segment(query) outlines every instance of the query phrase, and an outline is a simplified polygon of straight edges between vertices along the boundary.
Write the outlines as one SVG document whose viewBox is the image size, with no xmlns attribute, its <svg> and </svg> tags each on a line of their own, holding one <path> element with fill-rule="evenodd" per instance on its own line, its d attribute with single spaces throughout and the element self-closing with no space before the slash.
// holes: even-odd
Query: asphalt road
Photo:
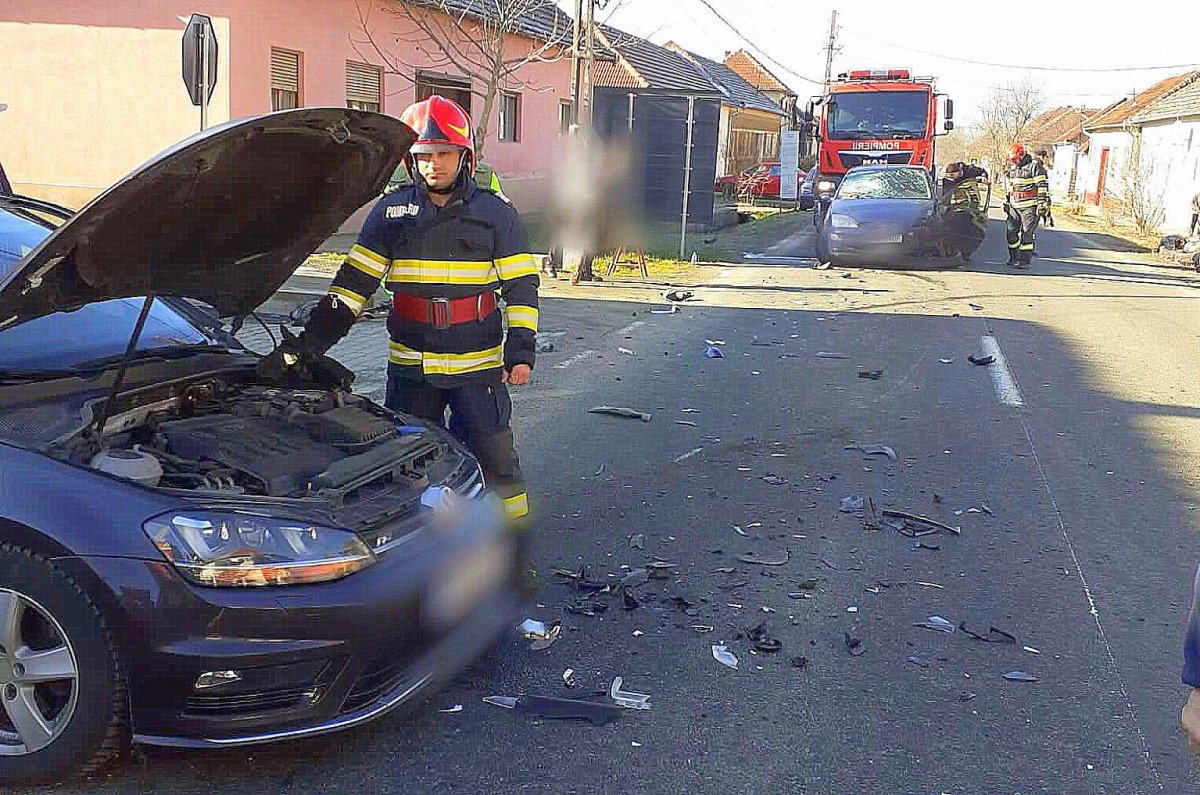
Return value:
<svg viewBox="0 0 1200 795">
<path fill-rule="evenodd" d="M 1002 232 L 996 224 L 976 262 L 963 271 L 918 273 L 730 266 L 676 315 L 650 314 L 656 292 L 621 286 L 546 289 L 541 324 L 557 345 L 516 400 L 518 443 L 540 519 L 541 603 L 529 615 L 564 622 L 561 640 L 535 653 L 515 633 L 429 704 L 355 731 L 301 743 L 217 753 L 150 752 L 129 768 L 79 791 L 115 793 L 513 792 L 878 793 L 1180 793 L 1200 790 L 1200 774 L 1178 732 L 1180 645 L 1196 563 L 1200 399 L 1192 363 L 1200 328 L 1195 276 L 1148 266 L 1105 236 L 1044 231 L 1035 270 L 1018 274 L 1004 269 Z M 607 727 L 535 719 L 481 703 L 483 695 L 533 693 L 586 698 L 619 676 L 654 704 Z M 655 559 L 678 564 L 669 577 L 635 589 L 641 607 L 588 617 L 564 612 L 577 593 L 549 571 L 586 565 L 597 580 Z M 961 527 L 961 533 L 911 538 L 838 510 L 841 498 L 854 495 Z M 933 614 L 986 634 L 992 626 L 1014 637 L 1016 643 L 989 643 L 914 626 Z M 653 412 L 651 423 L 586 414 L 601 403 Z M 744 630 L 765 621 L 783 651 L 757 653 Z M 748 565 L 737 556 L 787 551 L 783 566 Z M 715 662 L 710 645 L 722 642 L 740 659 L 737 672 Z M 858 443 L 890 445 L 899 460 L 843 449 Z M 706 340 L 723 340 L 724 359 L 708 359 Z M 967 355 L 997 355 L 992 366 L 972 366 Z M 581 684 L 568 691 L 561 675 L 570 666 Z M 1007 681 L 1011 671 L 1032 673 L 1037 682 Z M 861 656 L 847 651 L 846 634 L 861 642 Z M 644 549 L 630 548 L 630 535 L 643 534 Z M 799 225 L 791 248 L 808 244 Z"/>
</svg>

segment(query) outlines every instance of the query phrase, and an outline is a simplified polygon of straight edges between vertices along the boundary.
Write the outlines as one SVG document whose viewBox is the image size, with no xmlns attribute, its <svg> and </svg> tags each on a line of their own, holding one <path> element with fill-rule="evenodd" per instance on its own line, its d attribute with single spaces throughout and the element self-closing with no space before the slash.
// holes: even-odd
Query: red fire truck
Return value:
<svg viewBox="0 0 1200 795">
<path fill-rule="evenodd" d="M 838 184 L 849 168 L 867 164 L 901 164 L 934 167 L 935 137 L 953 129 L 953 101 L 936 92 L 934 77 L 912 77 L 908 69 L 849 71 L 831 82 L 824 97 L 814 97 L 809 109 L 818 141 L 817 174 L 814 194 L 828 193 Z M 939 131 L 939 104 L 943 105 Z"/>
</svg>

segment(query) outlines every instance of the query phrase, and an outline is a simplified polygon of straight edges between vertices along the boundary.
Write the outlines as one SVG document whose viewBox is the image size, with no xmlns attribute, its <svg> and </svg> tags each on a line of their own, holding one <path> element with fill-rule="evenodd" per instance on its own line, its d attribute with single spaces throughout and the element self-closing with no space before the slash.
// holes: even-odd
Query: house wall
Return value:
<svg viewBox="0 0 1200 795">
<path fill-rule="evenodd" d="M 1097 195 L 1100 173 L 1100 165 L 1105 149 L 1109 151 L 1106 162 L 1105 196 L 1110 200 L 1115 199 L 1121 194 L 1122 177 L 1134 146 L 1134 138 L 1131 132 L 1119 130 L 1089 133 L 1089 150 L 1086 158 L 1081 158 L 1077 179 L 1078 190 L 1086 202 L 1096 204 L 1100 203 Z"/>
<path fill-rule="evenodd" d="M 1190 200 L 1200 189 L 1200 115 L 1183 120 L 1156 122 L 1143 125 L 1139 165 L 1147 182 L 1150 195 L 1161 200 L 1165 215 L 1162 232 L 1186 233 L 1191 219 Z"/>
<path fill-rule="evenodd" d="M 199 111 L 189 103 L 180 75 L 180 39 L 185 19 L 198 7 L 183 0 L 114 3 L 91 0 L 5 0 L 0 5 L 0 86 L 10 110 L 0 115 L 0 157 L 16 189 L 76 207 L 151 156 L 198 129 Z M 220 58 L 217 89 L 209 114 L 210 124 L 270 111 L 270 51 L 273 46 L 301 52 L 301 104 L 345 106 L 345 62 L 349 60 L 384 65 L 384 59 L 367 45 L 353 45 L 365 39 L 355 0 L 206 0 L 203 8 L 216 24 Z M 519 72 L 521 131 L 519 142 L 500 142 L 496 135 L 498 108 L 492 108 L 484 157 L 501 175 L 506 192 L 521 209 L 537 209 L 543 203 L 551 165 L 560 143 L 558 117 L 560 100 L 569 98 L 569 62 L 527 64 Z M 412 70 L 454 71 L 436 63 L 429 43 L 414 42 L 413 24 L 400 16 L 376 13 L 367 26 L 393 59 L 396 73 L 384 75 L 382 112 L 396 115 L 416 97 Z M 516 57 L 539 45 L 520 37 L 509 37 L 509 57 Z M 478 124 L 483 101 L 475 96 L 472 111 Z"/>
<path fill-rule="evenodd" d="M 1077 146 L 1073 143 L 1061 143 L 1055 145 L 1053 149 L 1053 165 L 1049 175 L 1051 195 L 1056 199 L 1063 200 L 1073 199 L 1072 190 L 1078 190 L 1077 172 L 1079 156 Z"/>
<path fill-rule="evenodd" d="M 729 161 L 729 150 L 731 127 L 732 107 L 722 104 L 720 111 L 717 150 L 717 177 L 723 176 L 735 173 Z"/>
</svg>

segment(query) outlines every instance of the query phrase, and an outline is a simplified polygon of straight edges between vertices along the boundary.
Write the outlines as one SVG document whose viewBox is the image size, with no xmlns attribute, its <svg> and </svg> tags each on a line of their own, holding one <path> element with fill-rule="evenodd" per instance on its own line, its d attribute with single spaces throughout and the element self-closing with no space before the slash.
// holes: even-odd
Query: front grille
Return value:
<svg viewBox="0 0 1200 795">
<path fill-rule="evenodd" d="M 856 166 L 886 164 L 910 165 L 914 153 L 910 151 L 853 150 L 837 153 L 844 168 L 848 169 Z"/>
<path fill-rule="evenodd" d="M 366 666 L 351 689 L 342 705 L 342 713 L 353 712 L 371 705 L 398 687 L 407 675 L 408 660 L 385 657 L 377 657 Z"/>
<path fill-rule="evenodd" d="M 319 661 L 239 670 L 242 680 L 207 690 L 193 691 L 188 697 L 184 712 L 187 717 L 230 718 L 260 714 L 266 712 L 310 707 L 319 700 L 332 678 L 333 665 L 325 661 Z"/>
</svg>

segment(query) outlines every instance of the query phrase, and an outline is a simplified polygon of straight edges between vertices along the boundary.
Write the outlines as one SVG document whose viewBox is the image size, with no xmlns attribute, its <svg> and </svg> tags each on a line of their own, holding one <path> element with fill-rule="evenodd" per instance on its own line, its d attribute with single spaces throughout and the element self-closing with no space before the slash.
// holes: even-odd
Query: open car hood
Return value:
<svg viewBox="0 0 1200 795">
<path fill-rule="evenodd" d="M 214 306 L 222 316 L 245 315 L 267 300 L 293 272 L 353 212 L 377 196 L 416 137 L 412 130 L 395 118 L 381 114 L 341 108 L 308 108 L 279 112 L 228 123 L 197 134 L 158 155 L 103 192 L 0 277 L 0 329 L 33 318 L 103 300 L 157 294 L 198 299 Z"/>
</svg>

